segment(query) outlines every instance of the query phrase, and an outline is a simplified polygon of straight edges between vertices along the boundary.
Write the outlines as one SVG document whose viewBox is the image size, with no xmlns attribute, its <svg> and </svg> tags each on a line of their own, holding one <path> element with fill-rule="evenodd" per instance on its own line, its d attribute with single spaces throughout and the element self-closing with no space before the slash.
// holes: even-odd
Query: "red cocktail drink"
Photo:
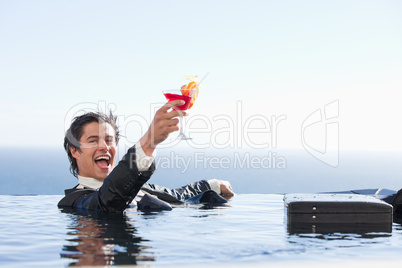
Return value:
<svg viewBox="0 0 402 268">
<path fill-rule="evenodd" d="M 192 98 L 188 96 L 181 95 L 169 93 L 164 93 L 165 96 L 168 101 L 180 100 L 184 100 L 185 102 L 185 104 L 180 106 L 177 106 L 171 107 L 175 110 L 187 110 L 190 104 Z"/>
<path fill-rule="evenodd" d="M 186 111 L 193 106 L 195 101 L 198 96 L 199 86 L 198 88 L 199 83 L 197 77 L 189 76 L 184 76 L 192 81 L 191 82 L 180 87 L 180 89 L 162 90 L 164 95 L 169 102 L 177 100 L 183 100 L 185 103 L 179 106 L 173 106 L 172 109 L 176 111 Z M 191 139 L 184 134 L 184 130 L 183 123 L 184 118 L 183 117 L 184 113 L 179 112 L 178 114 L 180 121 L 180 132 L 177 139 L 183 140 L 187 140 Z"/>
</svg>

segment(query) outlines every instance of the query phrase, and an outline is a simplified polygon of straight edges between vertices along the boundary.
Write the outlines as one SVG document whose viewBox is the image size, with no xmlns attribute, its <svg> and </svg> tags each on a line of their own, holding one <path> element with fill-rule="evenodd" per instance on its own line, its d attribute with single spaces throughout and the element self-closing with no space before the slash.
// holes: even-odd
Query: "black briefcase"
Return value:
<svg viewBox="0 0 402 268">
<path fill-rule="evenodd" d="M 360 234 L 374 232 L 392 232 L 393 209 L 391 205 L 374 197 L 370 196 L 355 194 L 288 194 L 284 196 L 285 210 L 285 215 L 289 234 L 300 233 L 356 233 Z"/>
</svg>

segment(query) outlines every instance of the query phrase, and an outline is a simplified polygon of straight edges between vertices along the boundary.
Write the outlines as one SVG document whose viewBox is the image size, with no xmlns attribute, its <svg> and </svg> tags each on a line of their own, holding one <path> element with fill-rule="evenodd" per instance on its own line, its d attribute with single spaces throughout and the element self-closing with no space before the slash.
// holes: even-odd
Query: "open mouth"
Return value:
<svg viewBox="0 0 402 268">
<path fill-rule="evenodd" d="M 110 156 L 104 155 L 100 156 L 99 155 L 96 159 L 95 157 L 95 162 L 97 166 L 101 169 L 108 169 L 110 164 Z"/>
</svg>

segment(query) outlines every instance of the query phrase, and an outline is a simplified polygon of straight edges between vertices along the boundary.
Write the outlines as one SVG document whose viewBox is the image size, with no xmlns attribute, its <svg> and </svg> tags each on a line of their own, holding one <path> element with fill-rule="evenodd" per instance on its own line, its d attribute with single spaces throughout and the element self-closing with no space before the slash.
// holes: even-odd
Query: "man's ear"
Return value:
<svg viewBox="0 0 402 268">
<path fill-rule="evenodd" d="M 72 156 L 76 159 L 79 157 L 80 153 L 78 149 L 76 148 L 74 148 L 70 146 L 69 149 Z"/>
</svg>

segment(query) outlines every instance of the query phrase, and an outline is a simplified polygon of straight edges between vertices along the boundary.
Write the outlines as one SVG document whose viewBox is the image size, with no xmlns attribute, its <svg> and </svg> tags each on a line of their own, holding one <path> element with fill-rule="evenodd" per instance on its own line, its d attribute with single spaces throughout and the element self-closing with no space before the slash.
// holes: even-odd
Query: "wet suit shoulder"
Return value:
<svg viewBox="0 0 402 268">
<path fill-rule="evenodd" d="M 136 156 L 135 147 L 130 148 L 126 154 L 118 164 L 104 181 L 102 186 L 98 190 L 90 189 L 80 189 L 74 188 L 65 190 L 65 197 L 58 203 L 58 207 L 69 207 L 113 212 L 118 211 L 122 211 L 129 206 L 129 205 L 143 185 L 143 184 L 147 182 L 155 170 L 155 163 L 152 163 L 151 167 L 146 171 L 139 172 L 136 163 Z"/>
</svg>

